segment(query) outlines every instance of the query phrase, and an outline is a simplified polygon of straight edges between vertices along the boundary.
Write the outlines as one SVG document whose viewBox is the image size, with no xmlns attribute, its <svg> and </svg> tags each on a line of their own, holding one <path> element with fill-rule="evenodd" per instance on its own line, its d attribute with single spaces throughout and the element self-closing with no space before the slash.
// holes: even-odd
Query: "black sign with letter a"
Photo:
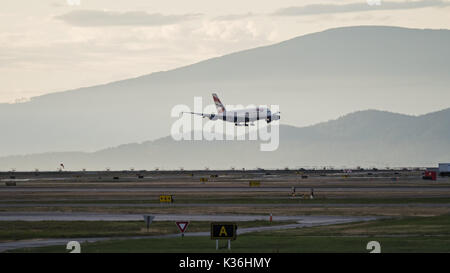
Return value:
<svg viewBox="0 0 450 273">
<path fill-rule="evenodd" d="M 214 223 L 211 223 L 211 239 L 214 240 L 222 239 L 229 240 L 234 240 L 236 239 L 236 235 L 237 225 L 234 223 L 212 222 Z"/>
</svg>

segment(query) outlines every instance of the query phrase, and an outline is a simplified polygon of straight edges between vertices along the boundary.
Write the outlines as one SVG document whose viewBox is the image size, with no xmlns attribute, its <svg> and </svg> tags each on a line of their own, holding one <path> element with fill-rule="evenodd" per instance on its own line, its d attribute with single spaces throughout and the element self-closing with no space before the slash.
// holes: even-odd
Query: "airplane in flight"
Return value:
<svg viewBox="0 0 450 273">
<path fill-rule="evenodd" d="M 248 122 L 250 122 L 250 125 L 254 125 L 253 122 L 260 120 L 266 120 L 267 124 L 275 120 L 280 120 L 280 112 L 272 113 L 271 110 L 266 107 L 257 107 L 253 108 L 239 109 L 227 111 L 222 103 L 218 97 L 216 93 L 212 93 L 213 99 L 217 108 L 217 114 L 209 114 L 190 112 L 182 112 L 185 113 L 199 115 L 204 118 L 208 118 L 211 120 L 221 120 L 229 122 L 233 122 L 237 126 L 248 126 Z"/>
</svg>

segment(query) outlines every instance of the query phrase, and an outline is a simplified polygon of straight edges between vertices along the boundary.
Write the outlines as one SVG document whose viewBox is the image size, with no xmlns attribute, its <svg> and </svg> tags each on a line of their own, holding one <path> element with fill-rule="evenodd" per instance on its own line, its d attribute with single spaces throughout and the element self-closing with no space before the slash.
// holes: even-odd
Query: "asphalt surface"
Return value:
<svg viewBox="0 0 450 273">
<path fill-rule="evenodd" d="M 292 190 L 292 186 L 280 187 L 231 187 L 209 186 L 198 186 L 194 187 L 97 187 L 25 187 L 0 187 L 0 192 L 81 192 L 159 192 L 238 192 L 289 192 Z M 318 192 L 402 192 L 406 191 L 417 192 L 450 192 L 450 186 L 379 186 L 355 187 L 351 186 L 345 187 L 325 187 L 318 186 L 314 187 L 294 187 L 298 191 L 311 190 L 311 188 Z"/>
<path fill-rule="evenodd" d="M 180 203 L 172 204 L 149 204 L 135 203 L 137 204 L 129 203 L 52 203 L 13 203 L 9 204 L 0 204 L 0 208 L 24 208 L 45 207 L 50 208 L 79 207 L 118 208 L 124 208 L 128 207 L 137 208 L 159 208 L 182 207 L 309 207 L 313 208 L 328 207 L 390 207 L 450 207 L 450 203 L 400 203 L 396 204 L 388 203 L 376 203 L 372 204 L 362 203 L 361 204 L 355 203 L 335 203 L 337 204 L 330 203 L 322 204 L 318 203 L 314 204 L 306 204 L 278 203 L 274 204 L 270 203 L 263 204 L 241 203 L 188 203 L 184 204 Z M 0 222 L 2 219 L 0 211 Z"/>
</svg>

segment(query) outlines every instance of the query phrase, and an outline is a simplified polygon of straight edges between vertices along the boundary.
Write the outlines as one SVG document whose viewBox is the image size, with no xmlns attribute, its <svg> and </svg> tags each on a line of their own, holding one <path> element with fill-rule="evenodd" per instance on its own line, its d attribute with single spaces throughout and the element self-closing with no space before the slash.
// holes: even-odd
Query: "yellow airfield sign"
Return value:
<svg viewBox="0 0 450 273">
<path fill-rule="evenodd" d="M 160 202 L 163 203 L 172 203 L 173 201 L 172 195 L 160 195 Z"/>
<path fill-rule="evenodd" d="M 229 240 L 235 240 L 237 235 L 236 233 L 237 227 L 236 223 L 222 222 L 215 222 L 211 223 L 211 239 L 214 240 L 222 239 Z"/>
</svg>

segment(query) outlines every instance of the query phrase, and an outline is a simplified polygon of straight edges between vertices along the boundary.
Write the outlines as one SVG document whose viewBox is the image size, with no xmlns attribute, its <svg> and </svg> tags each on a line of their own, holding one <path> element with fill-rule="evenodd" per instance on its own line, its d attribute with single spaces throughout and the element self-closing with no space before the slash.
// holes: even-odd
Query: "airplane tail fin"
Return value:
<svg viewBox="0 0 450 273">
<path fill-rule="evenodd" d="M 214 102 L 217 108 L 218 113 L 222 113 L 226 111 L 224 106 L 221 102 L 216 93 L 214 93 L 212 94 Z"/>
</svg>

